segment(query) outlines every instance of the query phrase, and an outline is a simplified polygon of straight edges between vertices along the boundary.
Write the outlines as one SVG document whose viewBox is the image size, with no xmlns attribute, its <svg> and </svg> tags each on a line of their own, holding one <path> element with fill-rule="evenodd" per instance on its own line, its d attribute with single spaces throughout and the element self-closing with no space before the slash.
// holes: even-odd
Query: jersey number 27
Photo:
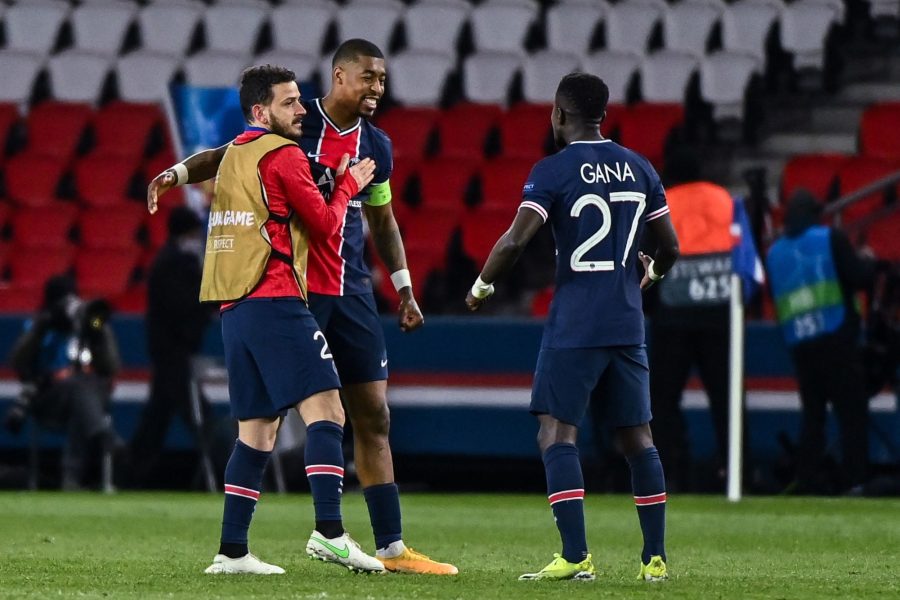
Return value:
<svg viewBox="0 0 900 600">
<path fill-rule="evenodd" d="M 609 202 L 595 194 L 586 194 L 578 198 L 571 208 L 570 215 L 574 218 L 580 217 L 582 210 L 589 206 L 593 206 L 600 210 L 602 217 L 602 224 L 599 229 L 573 251 L 570 260 L 570 266 L 573 271 L 578 272 L 613 271 L 615 267 L 615 260 L 588 260 L 583 260 L 584 255 L 606 238 L 611 230 L 612 222 L 612 212 L 609 203 L 624 202 L 638 203 L 624 249 L 621 264 L 624 268 L 635 237 L 641 217 L 646 207 L 646 194 L 638 192 L 625 191 L 623 192 L 611 192 Z"/>
</svg>

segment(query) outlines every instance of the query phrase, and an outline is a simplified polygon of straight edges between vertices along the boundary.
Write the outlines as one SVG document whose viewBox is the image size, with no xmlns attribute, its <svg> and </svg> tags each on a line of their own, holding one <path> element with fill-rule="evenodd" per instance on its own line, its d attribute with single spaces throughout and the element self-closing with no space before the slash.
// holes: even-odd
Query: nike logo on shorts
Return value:
<svg viewBox="0 0 900 600">
<path fill-rule="evenodd" d="M 388 360 L 386 359 L 382 359 L 380 364 L 382 368 L 386 367 L 388 363 Z"/>
</svg>

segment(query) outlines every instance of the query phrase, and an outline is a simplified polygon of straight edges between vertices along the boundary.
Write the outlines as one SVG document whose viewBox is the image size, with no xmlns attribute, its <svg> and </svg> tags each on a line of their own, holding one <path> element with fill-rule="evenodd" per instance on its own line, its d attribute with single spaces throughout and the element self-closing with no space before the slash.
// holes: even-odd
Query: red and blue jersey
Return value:
<svg viewBox="0 0 900 600">
<path fill-rule="evenodd" d="M 638 249 L 645 223 L 668 213 L 665 193 L 657 173 L 645 158 L 609 140 L 573 142 L 561 151 L 538 162 L 534 167 L 524 187 L 521 208 L 533 209 L 546 221 L 550 220 L 557 247 L 556 288 L 542 342 L 542 348 L 577 348 L 633 345 L 644 343 L 644 323 L 640 282 L 643 271 L 639 266 Z"/>
<path fill-rule="evenodd" d="M 303 121 L 300 145 L 308 158 L 313 178 L 324 198 L 329 202 L 334 186 L 334 174 L 344 153 L 351 156 L 351 165 L 365 158 L 371 158 L 377 163 L 373 181 L 349 202 L 340 230 L 326 240 L 310 245 L 309 251 L 307 280 L 310 292 L 325 295 L 353 295 L 371 292 L 372 288 L 370 273 L 364 260 L 365 236 L 361 213 L 363 204 L 369 201 L 371 187 L 387 183 L 392 170 L 392 144 L 387 134 L 361 117 L 351 128 L 340 130 L 325 112 L 320 99 L 315 99 L 304 105 L 308 112 Z"/>
</svg>

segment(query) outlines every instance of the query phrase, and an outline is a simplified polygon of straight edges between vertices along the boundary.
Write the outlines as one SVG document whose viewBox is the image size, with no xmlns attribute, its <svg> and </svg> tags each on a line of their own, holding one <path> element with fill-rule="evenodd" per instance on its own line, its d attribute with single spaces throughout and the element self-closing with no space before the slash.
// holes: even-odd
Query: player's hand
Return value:
<svg viewBox="0 0 900 600">
<path fill-rule="evenodd" d="M 349 168 L 349 173 L 356 181 L 359 190 L 361 190 L 373 180 L 376 164 L 371 158 L 365 158 L 355 165 Z M 348 169 L 350 159 L 349 154 L 343 154 L 336 173 L 337 178 L 342 176 Z"/>
<path fill-rule="evenodd" d="M 170 170 L 166 170 L 155 177 L 148 186 L 147 193 L 147 207 L 150 214 L 155 214 L 158 209 L 158 198 L 175 186 L 176 182 L 175 174 Z"/>
<path fill-rule="evenodd" d="M 411 332 L 423 326 L 424 322 L 424 317 L 411 291 L 402 293 L 398 310 L 399 316 L 399 326 L 402 332 Z"/>
<path fill-rule="evenodd" d="M 478 311 L 481 307 L 490 297 L 490 296 L 485 297 L 480 299 L 475 297 L 470 290 L 467 294 L 465 301 L 468 310 L 473 312 Z"/>
<path fill-rule="evenodd" d="M 640 288 L 642 291 L 647 289 L 653 285 L 654 281 L 650 279 L 649 274 L 649 266 L 654 260 L 642 252 L 639 251 L 638 255 L 639 259 L 642 263 L 644 268 L 644 273 L 640 284 Z"/>
</svg>

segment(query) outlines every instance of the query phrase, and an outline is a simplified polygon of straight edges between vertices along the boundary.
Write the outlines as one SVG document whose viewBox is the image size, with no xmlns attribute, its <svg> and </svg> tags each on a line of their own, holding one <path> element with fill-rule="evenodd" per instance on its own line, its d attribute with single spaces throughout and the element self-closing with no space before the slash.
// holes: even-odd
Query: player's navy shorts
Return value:
<svg viewBox="0 0 900 600">
<path fill-rule="evenodd" d="M 287 410 L 315 393 L 340 388 L 340 382 L 323 333 L 305 303 L 298 298 L 274 298 L 270 299 L 247 299 L 222 312 L 221 320 L 232 415 L 239 420 L 253 418 L 283 416 Z"/>
<path fill-rule="evenodd" d="M 388 376 L 386 348 L 383 329 L 372 293 L 341 296 L 324 295 L 309 293 L 310 309 L 329 342 L 340 377 L 343 384 L 357 384 L 375 381 L 386 380 Z"/>
<path fill-rule="evenodd" d="M 616 427 L 637 426 L 651 421 L 648 360 L 644 345 L 618 347 L 586 348 L 540 349 L 533 386 L 530 409 L 533 414 L 548 414 L 565 423 L 579 426 L 590 403 L 605 418 L 606 422 Z"/>
</svg>

